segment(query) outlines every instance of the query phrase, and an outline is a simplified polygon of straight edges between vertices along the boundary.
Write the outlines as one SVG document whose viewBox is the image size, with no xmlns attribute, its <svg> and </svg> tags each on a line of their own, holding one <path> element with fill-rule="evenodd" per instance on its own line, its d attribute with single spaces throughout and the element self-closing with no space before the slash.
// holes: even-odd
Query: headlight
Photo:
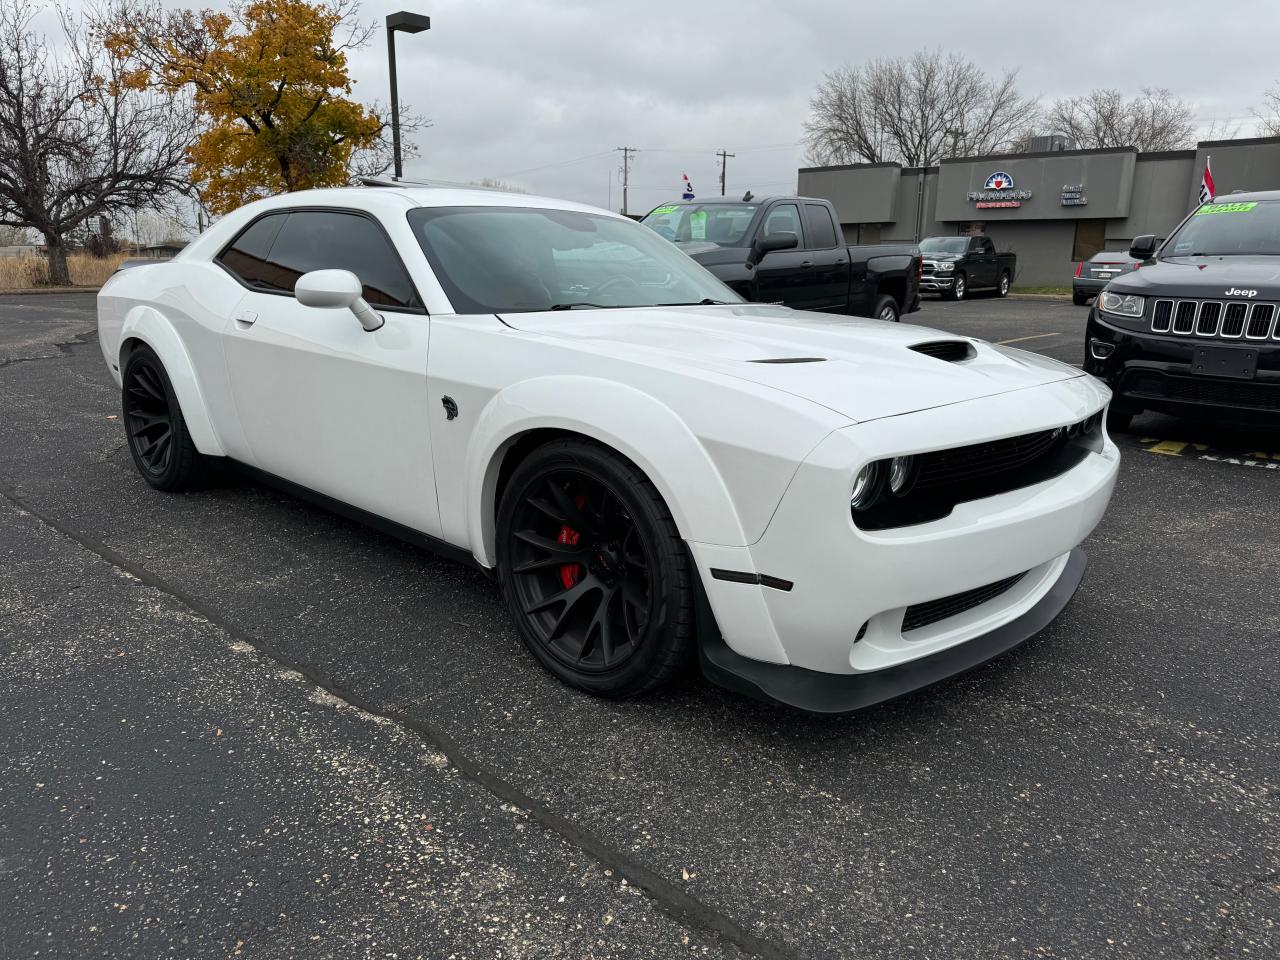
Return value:
<svg viewBox="0 0 1280 960">
<path fill-rule="evenodd" d="M 1141 296 L 1129 295 L 1105 291 L 1098 298 L 1098 303 L 1103 311 L 1123 316 L 1141 318 L 1144 312 L 1145 298 Z"/>
<path fill-rule="evenodd" d="M 888 481 L 889 491 L 896 496 L 900 496 L 906 493 L 913 479 L 915 461 L 913 456 L 894 457 L 890 463 Z"/>
<path fill-rule="evenodd" d="M 938 263 L 937 268 L 938 272 L 950 272 L 955 270 L 955 262 L 945 261 Z"/>
<path fill-rule="evenodd" d="M 880 478 L 880 462 L 873 462 L 863 467 L 854 479 L 850 497 L 850 505 L 852 510 L 863 510 L 870 506 L 877 498 Z"/>
</svg>

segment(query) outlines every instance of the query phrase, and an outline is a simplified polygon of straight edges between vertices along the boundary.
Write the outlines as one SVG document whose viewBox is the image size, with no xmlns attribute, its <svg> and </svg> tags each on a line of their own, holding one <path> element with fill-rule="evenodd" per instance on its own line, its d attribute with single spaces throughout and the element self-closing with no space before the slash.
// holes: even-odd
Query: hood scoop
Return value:
<svg viewBox="0 0 1280 960">
<path fill-rule="evenodd" d="M 972 344 L 966 341 L 939 340 L 920 343 L 911 345 L 909 349 L 948 362 L 956 363 L 976 357 L 976 351 Z"/>
<path fill-rule="evenodd" d="M 785 364 L 825 362 L 827 358 L 823 357 L 783 357 L 779 358 L 754 359 L 747 362 L 766 364 Z"/>
</svg>

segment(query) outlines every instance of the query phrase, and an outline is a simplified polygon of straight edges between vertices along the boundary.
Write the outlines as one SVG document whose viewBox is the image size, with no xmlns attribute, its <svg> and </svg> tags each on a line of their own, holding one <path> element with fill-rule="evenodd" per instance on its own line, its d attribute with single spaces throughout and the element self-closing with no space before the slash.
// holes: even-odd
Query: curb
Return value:
<svg viewBox="0 0 1280 960">
<path fill-rule="evenodd" d="M 1043 294 L 1021 293 L 1011 291 L 1008 295 L 1010 298 L 1029 299 L 1057 301 L 1071 301 L 1072 298 L 1070 294 Z"/>
<path fill-rule="evenodd" d="M 63 287 L 43 287 L 0 289 L 0 295 L 5 297 L 35 295 L 35 296 L 97 292 L 102 288 L 99 286 L 67 286 Z"/>
</svg>

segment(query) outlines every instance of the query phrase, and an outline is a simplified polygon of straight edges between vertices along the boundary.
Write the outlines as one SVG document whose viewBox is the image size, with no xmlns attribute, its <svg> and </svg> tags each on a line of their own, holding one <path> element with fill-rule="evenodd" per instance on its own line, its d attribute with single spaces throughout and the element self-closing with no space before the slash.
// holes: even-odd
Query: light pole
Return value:
<svg viewBox="0 0 1280 960">
<path fill-rule="evenodd" d="M 398 179 L 402 178 L 402 162 L 400 138 L 397 75 L 395 49 L 395 32 L 400 31 L 413 34 L 429 30 L 431 25 L 430 17 L 405 11 L 401 11 L 387 16 L 386 21 L 390 83 L 391 114 L 393 143 L 393 161 L 394 177 Z"/>
</svg>

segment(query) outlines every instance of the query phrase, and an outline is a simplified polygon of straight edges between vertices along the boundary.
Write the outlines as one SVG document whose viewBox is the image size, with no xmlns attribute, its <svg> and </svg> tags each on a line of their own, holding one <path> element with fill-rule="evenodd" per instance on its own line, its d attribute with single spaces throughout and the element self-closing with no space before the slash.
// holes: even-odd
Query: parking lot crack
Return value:
<svg viewBox="0 0 1280 960">
<path fill-rule="evenodd" d="M 1205 955 L 1208 960 L 1218 960 L 1225 945 L 1231 924 L 1235 916 L 1234 905 L 1245 899 L 1254 892 L 1266 886 L 1280 883 L 1280 871 L 1272 871 L 1253 878 L 1235 888 L 1232 898 L 1219 907 L 1216 933 Z"/>
<path fill-rule="evenodd" d="M 297 662 L 270 643 L 252 634 L 205 602 L 159 576 L 95 538 L 68 525 L 38 507 L 8 485 L 0 487 L 0 497 L 124 573 L 182 605 L 229 636 L 233 642 L 247 645 L 285 670 L 299 674 L 326 695 L 367 714 L 390 721 L 411 732 L 444 757 L 461 776 L 496 799 L 500 809 L 518 809 L 531 822 L 588 855 L 615 876 L 643 892 L 664 913 L 696 932 L 748 955 L 769 960 L 792 960 L 796 955 L 754 933 L 723 912 L 689 894 L 681 886 L 502 778 L 500 774 L 467 756 L 452 738 L 426 721 L 378 703 L 346 689 L 308 665 Z"/>
</svg>

